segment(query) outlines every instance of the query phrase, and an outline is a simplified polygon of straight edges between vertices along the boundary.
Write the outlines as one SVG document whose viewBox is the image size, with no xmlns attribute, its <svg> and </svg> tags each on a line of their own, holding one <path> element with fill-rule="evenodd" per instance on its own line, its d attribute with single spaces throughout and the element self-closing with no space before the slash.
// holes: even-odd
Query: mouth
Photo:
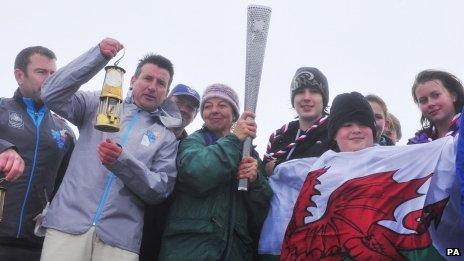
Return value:
<svg viewBox="0 0 464 261">
<path fill-rule="evenodd" d="M 357 142 L 362 141 L 366 138 L 364 137 L 353 137 L 349 139 L 349 140 Z"/>
<path fill-rule="evenodd" d="M 156 96 L 149 94 L 144 94 L 144 98 L 151 101 L 155 101 L 156 100 Z"/>
<path fill-rule="evenodd" d="M 209 121 L 213 123 L 217 123 L 222 121 L 223 119 L 223 117 L 213 117 L 209 118 Z"/>
<path fill-rule="evenodd" d="M 430 111 L 427 113 L 431 116 L 435 116 L 440 110 L 441 109 L 435 109 Z"/>
<path fill-rule="evenodd" d="M 301 108 L 306 111 L 312 110 L 314 106 L 310 105 L 300 105 Z"/>
</svg>

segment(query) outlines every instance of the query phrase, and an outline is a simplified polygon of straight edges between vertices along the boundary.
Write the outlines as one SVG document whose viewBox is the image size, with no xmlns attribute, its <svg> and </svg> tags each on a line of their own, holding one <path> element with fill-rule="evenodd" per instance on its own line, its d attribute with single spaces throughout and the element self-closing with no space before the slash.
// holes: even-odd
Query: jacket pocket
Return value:
<svg viewBox="0 0 464 261">
<path fill-rule="evenodd" d="M 202 233 L 214 233 L 218 226 L 212 219 L 172 219 L 168 224 L 164 235 L 169 236 L 181 234 L 188 234 L 193 233 L 191 234 Z"/>
</svg>

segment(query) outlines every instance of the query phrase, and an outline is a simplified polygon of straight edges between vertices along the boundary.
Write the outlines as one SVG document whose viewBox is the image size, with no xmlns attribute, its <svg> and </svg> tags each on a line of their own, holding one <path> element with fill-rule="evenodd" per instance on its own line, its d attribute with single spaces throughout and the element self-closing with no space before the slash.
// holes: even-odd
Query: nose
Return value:
<svg viewBox="0 0 464 261">
<path fill-rule="evenodd" d="M 218 106 L 214 105 L 211 107 L 211 111 L 214 112 L 218 112 Z"/>
<path fill-rule="evenodd" d="M 435 106 L 436 104 L 434 100 L 430 99 L 429 99 L 426 105 L 428 108 L 431 108 Z"/>
<path fill-rule="evenodd" d="M 179 111 L 182 113 L 190 113 L 190 111 L 187 105 L 183 104 L 178 104 Z"/>
<path fill-rule="evenodd" d="M 310 89 L 306 89 L 303 94 L 303 99 L 306 100 L 310 100 L 312 99 L 312 95 L 310 91 L 308 90 Z"/>
<path fill-rule="evenodd" d="M 154 91 L 156 88 L 156 83 L 151 83 L 148 85 L 148 89 L 151 91 Z"/>
<path fill-rule="evenodd" d="M 219 114 L 221 110 L 220 111 L 220 106 L 215 104 L 211 106 L 211 113 L 214 114 Z"/>
<path fill-rule="evenodd" d="M 357 124 L 353 124 L 352 127 L 351 131 L 353 132 L 351 133 L 360 133 L 361 131 L 361 129 L 359 125 Z"/>
</svg>

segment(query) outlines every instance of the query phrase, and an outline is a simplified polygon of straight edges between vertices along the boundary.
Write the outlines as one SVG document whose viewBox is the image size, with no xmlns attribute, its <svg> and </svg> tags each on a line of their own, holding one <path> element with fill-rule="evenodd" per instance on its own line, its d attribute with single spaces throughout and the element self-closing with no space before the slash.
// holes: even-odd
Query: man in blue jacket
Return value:
<svg viewBox="0 0 464 261">
<path fill-rule="evenodd" d="M 0 99 L 0 169 L 9 181 L 14 180 L 24 169 L 24 174 L 14 182 L 6 183 L 6 192 L 3 219 L 0 223 L 0 260 L 40 260 L 43 239 L 34 235 L 35 218 L 40 214 L 64 175 L 74 144 L 74 134 L 64 120 L 51 112 L 43 103 L 40 97 L 42 83 L 56 70 L 56 55 L 50 50 L 40 45 L 23 49 L 16 57 L 14 68 L 14 74 L 19 87 L 12 98 Z M 23 158 L 24 168 L 20 167 Z"/>
</svg>

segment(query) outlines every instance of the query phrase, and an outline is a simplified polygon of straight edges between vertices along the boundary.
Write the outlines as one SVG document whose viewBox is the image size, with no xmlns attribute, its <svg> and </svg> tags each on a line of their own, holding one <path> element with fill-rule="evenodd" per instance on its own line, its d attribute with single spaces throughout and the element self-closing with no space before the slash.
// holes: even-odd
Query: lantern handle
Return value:
<svg viewBox="0 0 464 261">
<path fill-rule="evenodd" d="M 124 46 L 123 51 L 123 53 L 121 57 L 115 61 L 114 66 L 118 66 L 119 63 L 121 59 L 125 56 L 126 49 Z"/>
</svg>

